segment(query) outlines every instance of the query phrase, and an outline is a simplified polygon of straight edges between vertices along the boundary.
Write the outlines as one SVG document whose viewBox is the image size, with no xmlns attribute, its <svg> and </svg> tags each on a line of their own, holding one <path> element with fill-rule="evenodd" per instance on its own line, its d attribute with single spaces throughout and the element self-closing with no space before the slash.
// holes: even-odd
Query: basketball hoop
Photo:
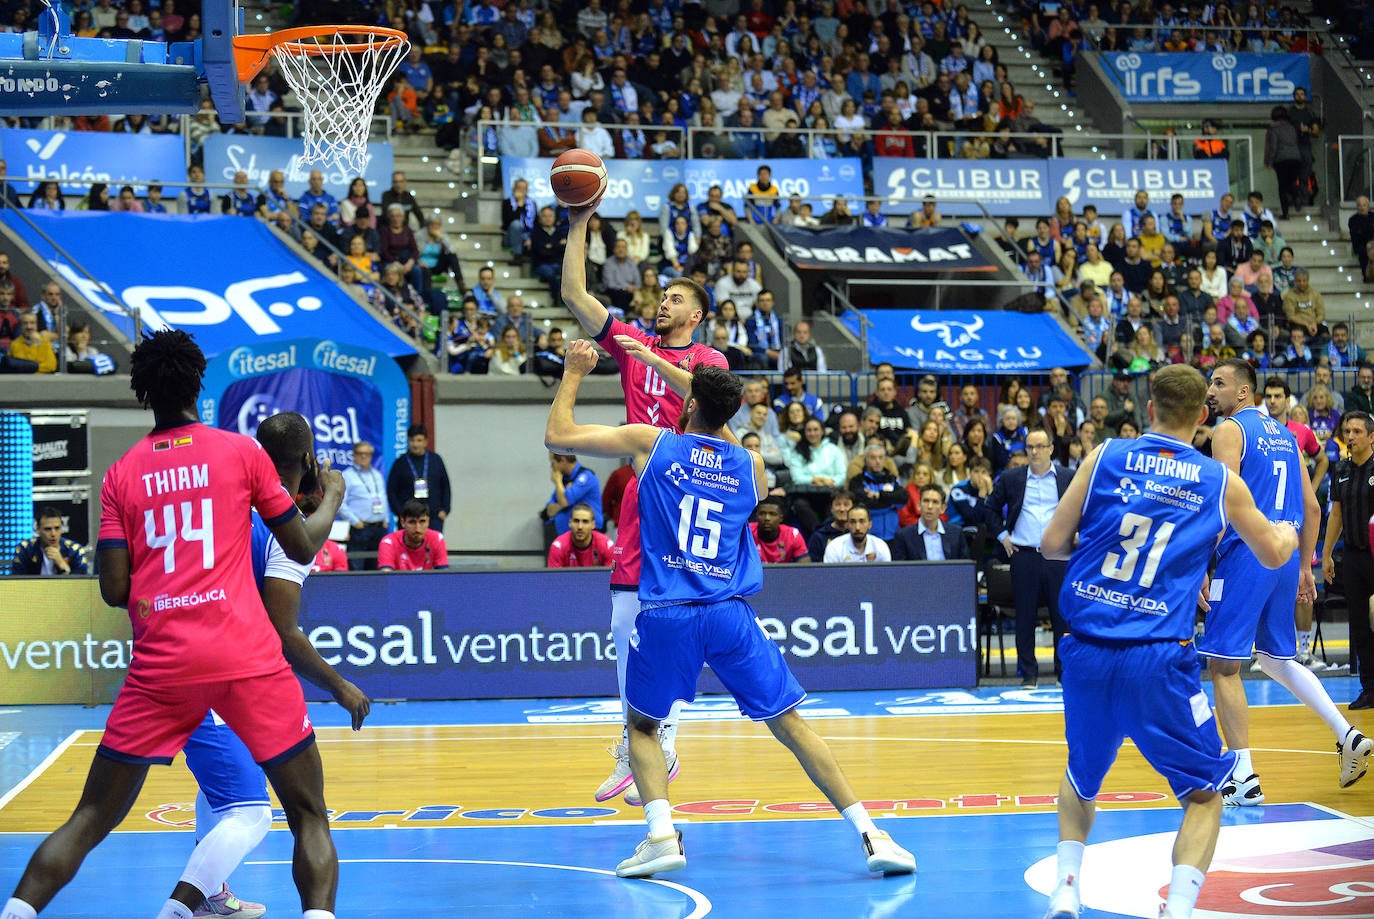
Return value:
<svg viewBox="0 0 1374 919">
<path fill-rule="evenodd" d="M 337 164 L 359 175 L 366 168 L 366 146 L 376 103 L 381 90 L 409 49 L 406 33 L 382 27 L 340 25 L 293 28 L 274 33 L 236 36 L 233 41 L 239 82 L 248 85 L 270 59 L 276 62 L 304 112 L 304 152 L 301 161 L 306 164 Z"/>
</svg>

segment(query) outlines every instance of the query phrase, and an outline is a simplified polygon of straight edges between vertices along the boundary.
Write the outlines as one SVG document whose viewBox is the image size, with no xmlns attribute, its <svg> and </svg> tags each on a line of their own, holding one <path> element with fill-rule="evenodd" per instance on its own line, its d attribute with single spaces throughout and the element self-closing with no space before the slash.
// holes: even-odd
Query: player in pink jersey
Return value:
<svg viewBox="0 0 1374 919">
<path fill-rule="evenodd" d="M 129 608 L 135 653 L 73 815 L 38 847 L 0 918 L 32 919 L 75 874 L 86 855 L 126 816 L 141 788 L 150 764 L 169 764 L 212 707 L 241 737 L 276 789 L 296 838 L 295 875 L 306 919 L 333 919 L 338 860 L 330 837 L 323 793 L 323 772 L 301 689 L 283 656 L 282 645 L 259 597 L 250 562 L 251 510 L 256 507 L 292 561 L 308 564 L 323 543 L 343 495 L 342 476 L 326 467 L 320 472 L 325 491 L 320 510 L 308 520 L 301 517 L 266 453 L 250 438 L 200 425 L 195 414 L 206 363 L 202 352 L 185 332 L 164 330 L 138 344 L 131 360 L 131 386 L 141 404 L 154 411 L 155 429 L 110 468 L 102 485 L 102 515 L 98 548 L 101 595 L 107 604 Z M 190 919 L 193 910 L 179 900 L 201 895 L 183 881 L 159 915 Z"/>
<path fill-rule="evenodd" d="M 694 332 L 704 318 L 710 301 L 705 289 L 688 278 L 674 279 L 664 289 L 652 336 L 616 319 L 587 288 L 585 276 L 587 225 L 600 199 L 585 206 L 569 209 L 570 225 L 563 263 L 561 297 L 585 331 L 617 361 L 625 395 L 627 424 L 641 423 L 676 431 L 695 367 L 703 365 L 729 368 L 725 356 L 715 349 L 693 341 Z M 612 574 L 612 630 L 616 648 L 620 697 L 624 705 L 625 666 L 631 634 L 638 611 L 639 546 L 637 507 L 637 480 L 631 477 L 625 491 L 615 549 L 616 561 Z M 623 732 L 620 743 L 611 749 L 617 765 L 595 794 L 596 801 L 604 801 L 623 793 L 632 807 L 640 804 L 629 765 L 627 732 Z M 680 707 L 674 706 L 671 716 L 663 721 L 660 736 L 672 780 L 679 773 L 675 744 Z"/>
</svg>

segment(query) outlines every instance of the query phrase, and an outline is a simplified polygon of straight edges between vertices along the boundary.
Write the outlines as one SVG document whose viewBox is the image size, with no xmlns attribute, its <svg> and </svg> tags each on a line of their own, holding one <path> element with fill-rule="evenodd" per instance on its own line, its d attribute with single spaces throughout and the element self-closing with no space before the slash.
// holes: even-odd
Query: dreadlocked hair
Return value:
<svg viewBox="0 0 1374 919">
<path fill-rule="evenodd" d="M 132 353 L 130 386 L 140 404 L 160 415 L 170 415 L 195 407 L 202 387 L 202 380 L 207 364 L 202 351 L 189 334 L 182 330 L 170 329 L 153 333 L 138 344 Z"/>
</svg>

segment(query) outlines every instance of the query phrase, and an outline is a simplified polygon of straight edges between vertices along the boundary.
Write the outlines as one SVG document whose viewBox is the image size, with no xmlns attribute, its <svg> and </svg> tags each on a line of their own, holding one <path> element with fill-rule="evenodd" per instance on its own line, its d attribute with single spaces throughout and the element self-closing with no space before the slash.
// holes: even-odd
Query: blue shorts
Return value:
<svg viewBox="0 0 1374 919">
<path fill-rule="evenodd" d="M 785 663 L 781 650 L 764 632 L 751 606 L 740 598 L 708 604 L 677 605 L 644 610 L 639 613 L 631 638 L 626 680 L 626 702 L 636 711 L 659 722 L 668 716 L 675 701 L 693 701 L 703 664 L 707 664 L 735 699 L 743 713 L 755 721 L 768 721 L 785 713 L 802 702 L 806 694 Z"/>
<path fill-rule="evenodd" d="M 253 805 L 270 805 L 265 774 L 245 745 L 231 729 L 211 711 L 183 747 L 187 764 L 214 811 L 218 812 L 234 806 Z"/>
<path fill-rule="evenodd" d="M 1210 610 L 1207 614 L 1204 634 L 1198 642 L 1197 652 L 1203 656 L 1233 660 L 1249 660 L 1253 648 L 1277 659 L 1293 659 L 1298 651 L 1294 616 L 1301 562 L 1297 554 L 1280 569 L 1265 569 L 1245 545 L 1237 541 L 1219 555 L 1209 590 Z"/>
<path fill-rule="evenodd" d="M 1180 800 L 1195 790 L 1219 790 L 1234 769 L 1235 753 L 1223 752 L 1213 712 L 1200 685 L 1200 662 L 1193 644 L 1164 641 L 1141 644 L 1113 645 L 1068 636 L 1060 642 L 1069 781 L 1081 800 L 1095 799 L 1125 737 L 1129 736 L 1152 767 L 1164 777 Z"/>
</svg>

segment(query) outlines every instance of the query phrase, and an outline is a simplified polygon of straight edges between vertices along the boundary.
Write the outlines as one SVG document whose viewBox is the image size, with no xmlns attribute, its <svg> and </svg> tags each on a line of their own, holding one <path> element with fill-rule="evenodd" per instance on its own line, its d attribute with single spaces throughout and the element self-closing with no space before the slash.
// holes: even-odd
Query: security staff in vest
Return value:
<svg viewBox="0 0 1374 919">
<path fill-rule="evenodd" d="M 42 507 L 37 514 L 37 535 L 19 543 L 15 550 L 10 566 L 10 575 L 59 576 L 73 574 L 85 575 L 90 573 L 88 551 L 85 547 L 64 536 L 61 512 L 54 507 Z"/>
<path fill-rule="evenodd" d="M 1038 683 L 1039 670 L 1035 652 L 1035 632 L 1038 608 L 1043 603 L 1050 612 L 1054 639 L 1056 678 L 1061 670 L 1056 647 L 1066 628 L 1059 611 L 1059 597 L 1067 562 L 1047 559 L 1040 553 L 1041 537 L 1073 477 L 1072 471 L 1053 464 L 1051 438 L 1044 429 L 1035 429 L 1026 436 L 1025 445 L 1030 464 L 1005 471 L 995 483 L 986 506 L 988 532 L 995 533 L 1010 563 L 1016 615 L 1016 648 L 1023 689 L 1034 689 Z"/>
<path fill-rule="evenodd" d="M 390 531 L 386 480 L 373 463 L 375 452 L 374 446 L 366 441 L 359 441 L 353 445 L 352 456 L 353 465 L 342 472 L 346 488 L 345 498 L 339 510 L 338 519 L 348 523 L 348 558 L 350 570 L 376 570 L 375 554 L 382 538 Z"/>
<path fill-rule="evenodd" d="M 1346 413 L 1341 422 L 1349 456 L 1336 464 L 1331 473 L 1330 493 L 1331 509 L 1322 550 L 1322 564 L 1325 582 L 1333 584 L 1337 573 L 1332 553 L 1336 542 L 1343 537 L 1341 576 L 1348 610 L 1353 671 L 1357 666 L 1362 692 L 1348 707 L 1353 710 L 1374 708 L 1374 635 L 1371 631 L 1369 600 L 1374 593 L 1374 568 L 1370 556 L 1370 519 L 1374 512 L 1374 443 L 1370 440 L 1374 421 L 1368 413 L 1354 409 Z"/>
</svg>

